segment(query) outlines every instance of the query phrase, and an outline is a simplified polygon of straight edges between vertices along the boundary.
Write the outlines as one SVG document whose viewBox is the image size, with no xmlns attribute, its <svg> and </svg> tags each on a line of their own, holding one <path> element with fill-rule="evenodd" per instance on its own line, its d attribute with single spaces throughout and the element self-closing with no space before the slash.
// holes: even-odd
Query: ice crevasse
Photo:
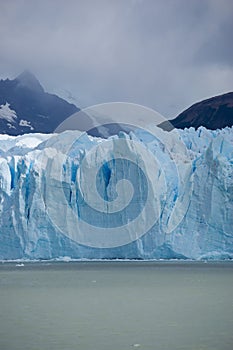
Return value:
<svg viewBox="0 0 233 350">
<path fill-rule="evenodd" d="M 78 131 L 67 131 L 60 134 L 31 134 L 15 137 L 0 135 L 0 259 L 49 259 L 67 257 L 78 259 L 227 259 L 233 257 L 233 128 L 211 131 L 202 127 L 197 130 L 189 129 L 167 132 L 155 127 L 156 133 L 140 130 L 136 130 L 128 134 L 120 133 L 107 139 L 94 138 Z"/>
</svg>

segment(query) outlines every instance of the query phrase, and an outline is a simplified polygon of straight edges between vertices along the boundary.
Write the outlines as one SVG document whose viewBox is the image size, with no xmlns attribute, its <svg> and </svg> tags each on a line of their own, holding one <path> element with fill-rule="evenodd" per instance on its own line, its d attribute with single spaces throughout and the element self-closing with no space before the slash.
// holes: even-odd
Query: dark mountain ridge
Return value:
<svg viewBox="0 0 233 350">
<path fill-rule="evenodd" d="M 0 80 L 0 133 L 12 135 L 16 135 L 31 132 L 37 132 L 46 133 L 53 132 L 56 127 L 65 119 L 79 110 L 74 104 L 71 104 L 56 95 L 45 92 L 43 87 L 32 73 L 25 71 L 13 80 Z"/>
<path fill-rule="evenodd" d="M 196 129 L 201 126 L 214 130 L 215 129 L 220 129 L 233 126 L 233 92 L 229 92 L 224 94 L 209 98 L 200 102 L 194 104 L 190 107 L 181 113 L 174 119 L 169 122 L 176 128 L 180 128 L 182 129 L 192 127 Z"/>
</svg>

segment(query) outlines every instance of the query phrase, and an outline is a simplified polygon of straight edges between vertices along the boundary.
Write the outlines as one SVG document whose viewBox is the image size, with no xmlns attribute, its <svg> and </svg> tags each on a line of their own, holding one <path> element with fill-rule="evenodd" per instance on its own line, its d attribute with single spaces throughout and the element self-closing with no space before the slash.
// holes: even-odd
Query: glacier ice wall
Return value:
<svg viewBox="0 0 233 350">
<path fill-rule="evenodd" d="M 67 131 L 60 134 L 43 135 L 37 134 L 14 137 L 0 135 L 0 259 L 47 259 L 63 257 L 95 259 L 109 258 L 130 259 L 169 259 L 173 258 L 210 259 L 233 258 L 233 128 L 213 131 L 200 128 L 196 131 L 192 128 L 169 133 L 156 128 L 157 138 L 146 131 L 136 130 L 128 135 L 121 133 L 106 140 L 90 137 L 77 131 Z M 156 159 L 155 165 L 152 158 Z"/>
</svg>

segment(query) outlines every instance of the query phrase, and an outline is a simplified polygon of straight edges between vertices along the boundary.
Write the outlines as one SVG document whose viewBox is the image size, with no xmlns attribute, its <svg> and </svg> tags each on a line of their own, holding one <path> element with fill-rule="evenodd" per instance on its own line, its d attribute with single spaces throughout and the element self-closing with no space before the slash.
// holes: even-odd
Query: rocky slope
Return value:
<svg viewBox="0 0 233 350">
<path fill-rule="evenodd" d="M 65 119 L 69 116 L 78 111 L 78 108 L 74 105 L 55 95 L 45 92 L 42 86 L 32 73 L 25 71 L 16 78 L 12 80 L 0 80 L 0 134 L 18 135 L 20 134 L 36 132 L 46 133 L 53 132 L 56 127 Z"/>
<path fill-rule="evenodd" d="M 233 91 L 228 93 L 210 98 L 194 104 L 180 114 L 174 119 L 170 121 L 172 125 L 176 128 L 184 129 L 185 128 L 193 127 L 196 129 L 201 126 L 205 127 L 212 130 L 224 128 L 228 126 L 231 127 L 233 124 Z"/>
</svg>

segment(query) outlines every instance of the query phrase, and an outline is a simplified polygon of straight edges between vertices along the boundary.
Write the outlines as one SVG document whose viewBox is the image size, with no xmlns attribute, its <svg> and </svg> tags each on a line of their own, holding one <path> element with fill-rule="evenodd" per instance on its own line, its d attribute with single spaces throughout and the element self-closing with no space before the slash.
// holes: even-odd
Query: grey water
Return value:
<svg viewBox="0 0 233 350">
<path fill-rule="evenodd" d="M 0 263 L 0 350 L 69 350 L 73 349 L 88 350 L 128 350 L 132 349 L 171 350 L 233 350 L 233 262 L 127 262 L 105 262 L 24 263 L 24 266 L 19 266 L 15 263 Z"/>
</svg>

